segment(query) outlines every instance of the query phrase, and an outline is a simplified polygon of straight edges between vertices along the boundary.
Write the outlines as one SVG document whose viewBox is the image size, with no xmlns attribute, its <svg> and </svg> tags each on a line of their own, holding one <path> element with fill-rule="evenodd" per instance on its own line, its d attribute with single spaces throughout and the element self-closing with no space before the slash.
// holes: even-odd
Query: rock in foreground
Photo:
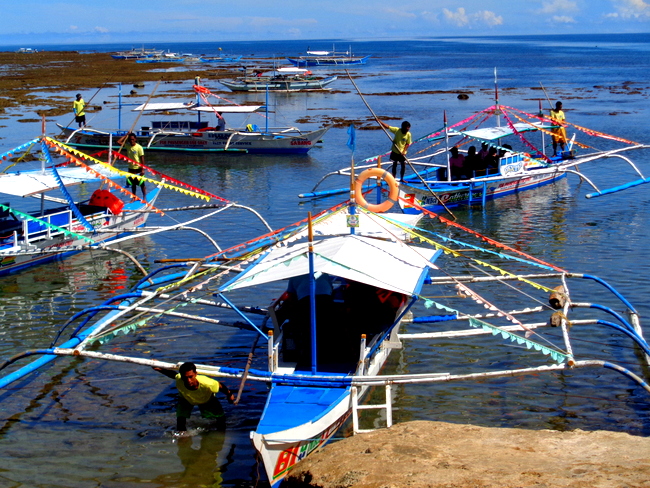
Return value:
<svg viewBox="0 0 650 488">
<path fill-rule="evenodd" d="M 399 424 L 391 428 L 351 437 L 329 445 L 295 466 L 287 478 L 288 486 L 332 488 L 354 487 L 365 488 L 415 487 L 446 488 L 505 488 L 524 487 L 551 488 L 570 487 L 575 488 L 650 487 L 650 438 L 632 436 L 624 433 L 575 431 L 569 432 L 492 428 L 436 422 L 417 421 Z"/>
</svg>

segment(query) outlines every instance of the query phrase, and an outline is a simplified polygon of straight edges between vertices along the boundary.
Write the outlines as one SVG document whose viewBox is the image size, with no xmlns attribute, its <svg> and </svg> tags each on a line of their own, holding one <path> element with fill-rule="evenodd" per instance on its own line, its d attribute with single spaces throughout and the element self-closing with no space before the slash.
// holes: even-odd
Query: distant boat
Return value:
<svg viewBox="0 0 650 488">
<path fill-rule="evenodd" d="M 207 63 L 238 62 L 242 57 L 242 55 L 234 56 L 224 56 L 222 55 L 217 57 L 210 57 L 200 56 L 199 59 L 202 62 Z"/>
<path fill-rule="evenodd" d="M 155 56 L 162 56 L 165 52 L 162 50 L 151 49 L 147 49 L 143 48 L 137 49 L 133 48 L 129 51 L 125 51 L 116 53 L 110 56 L 114 59 L 120 60 L 129 59 L 143 59 Z"/>
<path fill-rule="evenodd" d="M 245 69 L 245 76 L 232 80 L 220 80 L 220 83 L 233 91 L 266 91 L 267 89 L 273 91 L 292 91 L 323 90 L 327 86 L 337 80 L 337 76 L 323 77 L 314 77 L 311 71 L 303 68 L 289 67 L 283 67 L 266 74 L 262 71 L 254 71 L 250 73 Z"/>
<path fill-rule="evenodd" d="M 299 67 L 334 66 L 344 65 L 342 66 L 352 65 L 357 65 L 366 64 L 368 60 L 371 56 L 357 56 L 353 55 L 351 49 L 345 52 L 337 52 L 333 49 L 332 51 L 313 51 L 308 49 L 305 56 L 301 56 L 294 58 L 287 58 L 294 66 Z"/>
<path fill-rule="evenodd" d="M 212 93 L 205 87 L 196 84 L 197 102 L 149 102 L 136 107 L 133 111 L 142 112 L 152 112 L 167 115 L 171 112 L 182 114 L 191 114 L 197 118 L 193 120 L 172 120 L 168 119 L 152 121 L 151 125 L 134 132 L 140 144 L 147 150 L 194 152 L 229 152 L 267 154 L 304 154 L 314 147 L 328 130 L 329 126 L 310 131 L 303 131 L 296 127 L 260 127 L 256 124 L 244 122 L 245 128 L 220 128 L 209 126 L 208 120 L 201 120 L 201 113 L 215 114 L 217 113 L 249 116 L 256 112 L 264 111 L 265 107 L 258 105 L 253 106 L 227 105 L 211 105 L 206 97 Z M 66 144 L 77 147 L 90 149 L 111 147 L 118 148 L 117 139 L 127 133 L 123 130 L 97 129 L 86 126 L 79 128 L 58 125 L 63 132 Z"/>
</svg>

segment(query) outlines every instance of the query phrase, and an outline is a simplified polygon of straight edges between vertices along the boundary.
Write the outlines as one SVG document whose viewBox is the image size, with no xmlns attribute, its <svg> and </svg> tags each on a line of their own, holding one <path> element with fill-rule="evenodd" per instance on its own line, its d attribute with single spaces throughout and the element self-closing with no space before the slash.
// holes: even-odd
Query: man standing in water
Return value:
<svg viewBox="0 0 650 488">
<path fill-rule="evenodd" d="M 75 114 L 75 120 L 78 124 L 80 128 L 86 125 L 85 110 L 86 103 L 83 99 L 81 94 L 77 94 L 76 99 L 73 103 L 73 110 Z"/>
<path fill-rule="evenodd" d="M 559 144 L 562 153 L 565 149 L 566 135 L 566 131 L 562 124 L 566 119 L 565 115 L 562 109 L 562 102 L 558 101 L 556 104 L 555 109 L 550 109 L 550 118 L 560 126 L 557 128 L 552 130 L 553 134 L 552 136 L 553 156 L 557 156 L 557 148 Z"/>
<path fill-rule="evenodd" d="M 380 125 L 395 134 L 391 148 L 390 160 L 393 162 L 392 169 L 392 174 L 394 178 L 396 175 L 397 163 L 401 163 L 400 174 L 400 182 L 404 182 L 405 164 L 407 151 L 412 142 L 411 133 L 409 132 L 411 125 L 408 121 L 403 121 L 400 128 L 390 126 L 382 121 L 379 121 Z"/>
<path fill-rule="evenodd" d="M 144 169 L 142 165 L 144 165 L 144 151 L 141 145 L 137 143 L 137 137 L 131 132 L 126 135 L 118 139 L 117 144 L 126 149 L 126 156 L 135 162 L 129 162 L 128 172 L 132 174 L 144 176 Z M 127 177 L 126 186 L 131 188 L 131 192 L 136 195 L 137 186 L 141 187 L 143 197 L 146 201 L 146 189 L 144 179 L 133 177 Z"/>
<path fill-rule="evenodd" d="M 225 420 L 225 415 L 222 407 L 215 395 L 218 391 L 223 391 L 228 402 L 232 404 L 234 400 L 234 396 L 227 386 L 206 376 L 197 374 L 195 363 L 185 362 L 180 367 L 178 372 L 155 367 L 153 369 L 175 380 L 179 394 L 179 398 L 176 411 L 177 419 L 176 431 L 187 431 L 186 423 L 191 414 L 193 407 L 198 406 L 203 418 L 216 420 L 222 428 Z"/>
</svg>

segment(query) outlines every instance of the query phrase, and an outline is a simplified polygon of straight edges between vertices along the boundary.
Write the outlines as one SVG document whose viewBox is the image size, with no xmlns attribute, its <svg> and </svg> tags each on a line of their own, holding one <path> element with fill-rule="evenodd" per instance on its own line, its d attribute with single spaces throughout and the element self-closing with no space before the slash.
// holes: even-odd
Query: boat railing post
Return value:
<svg viewBox="0 0 650 488">
<path fill-rule="evenodd" d="M 484 181 L 483 184 L 482 191 L 483 189 L 482 196 L 482 206 L 485 207 L 486 203 L 487 186 L 487 182 Z"/>
<path fill-rule="evenodd" d="M 351 388 L 351 404 L 352 412 L 353 434 L 359 434 L 358 403 L 358 391 L 356 385 Z"/>
<path fill-rule="evenodd" d="M 392 387 L 390 384 L 386 384 L 385 387 L 386 401 L 385 405 L 386 411 L 386 427 L 389 428 L 393 425 L 392 408 Z"/>
<path fill-rule="evenodd" d="M 29 221 L 25 220 L 23 222 L 23 240 L 26 245 L 28 245 L 30 241 L 28 231 L 28 222 Z"/>
<path fill-rule="evenodd" d="M 365 363 L 366 343 L 367 339 L 366 338 L 366 334 L 361 335 L 359 360 L 357 368 L 357 376 L 361 376 L 365 374 Z"/>
<path fill-rule="evenodd" d="M 274 339 L 273 330 L 268 330 L 268 342 L 267 340 L 268 347 L 268 369 L 272 374 L 275 370 L 275 366 L 276 362 L 275 358 Z"/>
</svg>

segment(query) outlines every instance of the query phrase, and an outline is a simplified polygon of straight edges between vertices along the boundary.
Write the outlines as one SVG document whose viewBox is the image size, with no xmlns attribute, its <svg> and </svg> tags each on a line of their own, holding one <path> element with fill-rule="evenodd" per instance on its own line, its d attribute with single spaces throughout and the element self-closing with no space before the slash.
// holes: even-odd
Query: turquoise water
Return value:
<svg viewBox="0 0 650 488">
<path fill-rule="evenodd" d="M 240 405 L 230 408 L 227 433 L 200 432 L 180 444 L 172 439 L 174 389 L 163 376 L 150 370 L 106 363 L 65 359 L 0 392 L 0 485 L 12 487 L 81 487 L 254 486 L 262 469 L 256 464 L 248 436 L 264 404 L 265 387 L 248 383 Z M 650 35 L 606 36 L 425 39 L 394 41 L 336 41 L 341 48 L 351 45 L 355 54 L 373 54 L 370 64 L 350 71 L 372 110 L 387 121 L 410 120 L 415 138 L 442 127 L 443 110 L 452 124 L 494 103 L 494 67 L 498 71 L 500 103 L 536 113 L 539 99 L 548 107 L 540 82 L 552 100 L 561 99 L 570 122 L 647 143 Z M 649 315 L 648 189 L 643 186 L 605 198 L 585 200 L 589 187 L 572 176 L 551 186 L 488 203 L 488 208 L 454 211 L 460 223 L 572 271 L 599 275 L 624 293 L 644 317 Z M 275 229 L 339 202 L 339 197 L 303 203 L 296 195 L 311 190 L 324 174 L 350 164 L 345 126 L 374 127 L 371 115 L 343 70 L 322 70 L 340 75 L 331 93 L 271 94 L 270 125 L 288 124 L 314 128 L 336 117 L 345 123 L 327 132 L 323 144 L 305 156 L 179 155 L 147 153 L 147 163 L 162 172 L 258 210 Z M 584 369 L 575 372 L 431 386 L 414 385 L 395 389 L 396 421 L 422 419 L 535 429 L 603 429 L 649 435 L 648 394 L 615 372 Z M 0 357 L 6 358 L 23 350 L 48 346 L 55 333 L 73 313 L 125 290 L 137 280 L 135 267 L 121 255 L 94 252 L 0 280 Z M 186 358 L 242 365 L 252 342 L 252 335 L 171 321 L 166 326 L 115 339 L 105 350 L 178 361 Z M 522 363 L 526 355 L 513 348 L 496 347 L 493 340 L 476 339 L 457 343 L 412 342 L 392 355 L 388 370 L 401 372 L 458 371 L 477 365 L 495 367 Z M 148 268 L 158 259 L 205 255 L 214 252 L 208 241 L 186 232 L 137 239 L 122 246 Z M 586 336 L 574 329 L 580 357 L 606 357 L 638 371 L 636 353 L 627 340 L 610 331 Z M 174 51 L 215 54 L 220 46 L 226 53 L 260 57 L 293 55 L 306 49 L 305 42 L 156 45 Z M 265 228 L 241 209 L 199 224 L 224 247 L 261 234 Z M 17 123 L 31 115 L 14 111 L 0 121 L 0 153 L 39 134 L 41 123 Z M 358 130 L 355 161 L 388 150 L 388 142 L 381 130 Z M 116 126 L 116 89 L 102 89 L 93 102 L 106 107 L 88 118 L 94 127 Z M 600 184 L 625 176 L 617 174 L 622 165 L 613 163 L 587 172 Z M 160 84 L 157 94 L 187 92 L 190 99 L 192 79 L 182 84 Z M 170 207 L 192 203 L 186 196 L 167 192 L 158 206 Z M 264 95 L 237 95 L 224 92 L 219 94 L 235 101 L 264 101 Z M 649 155 L 639 153 L 634 160 L 647 177 L 650 172 Z M 347 180 L 326 179 L 323 188 L 345 187 Z M 133 101 L 143 102 L 156 84 L 150 82 Z M 56 135 L 54 122 L 69 123 L 71 116 L 48 121 L 48 134 Z M 582 302 L 592 298 L 587 287 L 577 287 Z M 171 223 L 170 217 L 151 216 L 151 224 Z M 84 46 L 88 49 L 117 50 L 131 46 Z M 311 49 L 328 49 L 331 41 L 313 42 Z M 135 118 L 125 110 L 122 123 L 129 127 Z M 203 82 L 212 89 L 219 89 L 207 72 Z M 458 90 L 469 91 L 469 100 L 457 100 Z M 424 331 L 425 326 L 412 326 L 408 332 Z M 206 427 L 199 419 L 193 418 L 194 427 Z"/>
</svg>

